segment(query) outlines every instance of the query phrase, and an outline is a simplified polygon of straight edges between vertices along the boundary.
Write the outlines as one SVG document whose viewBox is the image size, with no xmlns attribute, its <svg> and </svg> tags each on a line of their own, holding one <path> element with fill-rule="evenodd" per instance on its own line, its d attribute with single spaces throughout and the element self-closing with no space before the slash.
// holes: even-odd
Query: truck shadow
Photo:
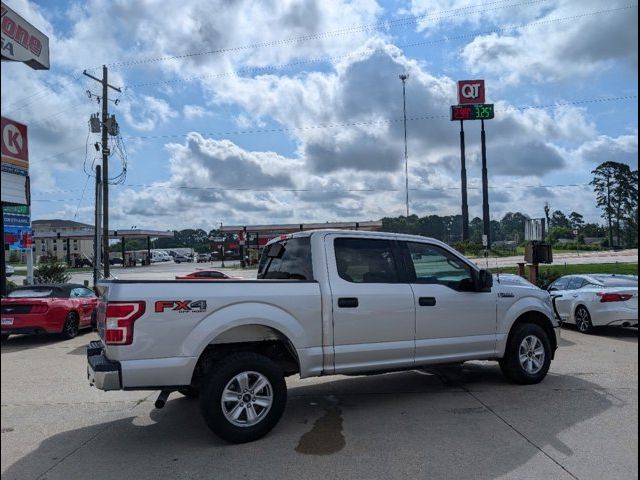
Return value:
<svg viewBox="0 0 640 480">
<path fill-rule="evenodd" d="M 307 479 L 348 478 L 492 478 L 507 475 L 535 458 L 540 461 L 540 449 L 549 450 L 561 462 L 567 458 L 574 464 L 589 451 L 578 439 L 560 434 L 578 424 L 582 424 L 624 404 L 594 384 L 577 377 L 551 374 L 540 385 L 518 386 L 507 384 L 495 364 L 474 363 L 458 367 L 443 367 L 373 376 L 341 377 L 326 381 L 290 380 L 288 406 L 281 421 L 271 433 L 257 442 L 231 446 L 213 435 L 204 424 L 196 401 L 185 399 L 174 393 L 164 410 L 154 410 L 149 400 L 129 409 L 109 413 L 125 417 L 44 437 L 36 448 L 5 469 L 2 479 L 35 478 L 85 478 L 88 473 L 94 478 L 116 478 L 130 467 L 137 480 L 149 478 L 303 478 Z M 12 431 L 3 432 L 2 441 L 11 441 Z M 606 432 L 598 431 L 599 438 L 605 438 Z"/>
</svg>

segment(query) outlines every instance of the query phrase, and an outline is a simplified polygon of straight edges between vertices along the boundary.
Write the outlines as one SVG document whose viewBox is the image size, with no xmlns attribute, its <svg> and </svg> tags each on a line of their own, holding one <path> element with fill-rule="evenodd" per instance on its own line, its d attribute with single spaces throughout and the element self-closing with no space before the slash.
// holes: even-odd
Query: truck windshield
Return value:
<svg viewBox="0 0 640 480">
<path fill-rule="evenodd" d="M 273 244 L 264 250 L 259 264 L 258 279 L 284 279 L 313 280 L 313 273 L 311 255 L 310 237 L 303 237 L 299 238 L 294 238 Z M 278 244 L 283 246 L 284 250 L 279 257 L 268 257 L 269 250 L 274 246 Z"/>
</svg>

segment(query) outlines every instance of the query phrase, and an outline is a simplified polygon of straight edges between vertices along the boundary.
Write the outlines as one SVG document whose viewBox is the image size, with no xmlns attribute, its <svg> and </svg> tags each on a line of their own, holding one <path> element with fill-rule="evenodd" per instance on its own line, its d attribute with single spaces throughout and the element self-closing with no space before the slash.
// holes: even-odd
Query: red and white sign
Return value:
<svg viewBox="0 0 640 480">
<path fill-rule="evenodd" d="M 2 60 L 23 62 L 32 68 L 40 70 L 45 69 L 49 69 L 49 38 L 10 8 L 2 1 L 1 8 L 1 17 L 0 24 L 2 41 L 0 50 Z"/>
<path fill-rule="evenodd" d="M 1 141 L 1 149 L 2 163 L 11 165 L 12 167 L 24 170 L 28 170 L 29 165 L 28 150 L 27 126 L 4 117 L 1 117 L 0 129 L 2 138 Z"/>
<path fill-rule="evenodd" d="M 484 80 L 462 80 L 458 82 L 458 104 L 485 104 L 485 87 Z"/>
</svg>

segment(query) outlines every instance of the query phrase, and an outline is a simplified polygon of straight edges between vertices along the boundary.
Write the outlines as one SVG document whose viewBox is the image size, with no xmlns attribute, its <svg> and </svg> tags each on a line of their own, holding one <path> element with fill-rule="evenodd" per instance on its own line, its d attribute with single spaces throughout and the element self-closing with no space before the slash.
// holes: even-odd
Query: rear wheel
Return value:
<svg viewBox="0 0 640 480">
<path fill-rule="evenodd" d="M 67 316 L 61 335 L 65 339 L 70 339 L 74 338 L 78 335 L 79 329 L 79 318 L 77 312 L 70 312 Z"/>
<path fill-rule="evenodd" d="M 577 329 L 582 333 L 586 334 L 593 333 L 594 329 L 591 319 L 590 314 L 587 309 L 583 306 L 577 306 L 575 313 L 575 320 Z"/>
<path fill-rule="evenodd" d="M 508 380 L 520 384 L 535 384 L 543 380 L 549 370 L 551 359 L 551 349 L 549 339 L 544 329 L 535 324 L 525 323 L 516 326 L 506 348 L 504 357 L 500 361 L 500 366 L 503 373 Z"/>
<path fill-rule="evenodd" d="M 201 411 L 209 428 L 218 436 L 231 443 L 243 443 L 256 440 L 267 434 L 278 422 L 285 408 L 287 392 L 283 373 L 279 366 L 267 357 L 251 352 L 239 352 L 228 356 L 212 366 L 207 377 L 203 383 L 200 399 Z"/>
</svg>

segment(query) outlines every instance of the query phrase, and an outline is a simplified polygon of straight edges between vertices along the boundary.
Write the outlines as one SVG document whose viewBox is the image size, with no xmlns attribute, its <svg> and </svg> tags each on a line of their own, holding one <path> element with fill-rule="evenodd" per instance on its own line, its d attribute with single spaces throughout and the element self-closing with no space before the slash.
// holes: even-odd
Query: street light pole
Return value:
<svg viewBox="0 0 640 480">
<path fill-rule="evenodd" d="M 407 128 L 406 105 L 406 89 L 405 85 L 407 80 L 409 76 L 408 74 L 402 74 L 398 76 L 402 80 L 403 94 L 403 107 L 404 129 L 404 149 L 405 171 L 405 180 L 406 202 L 406 216 L 409 217 L 409 201 L 408 178 L 408 163 L 407 140 Z"/>
</svg>

